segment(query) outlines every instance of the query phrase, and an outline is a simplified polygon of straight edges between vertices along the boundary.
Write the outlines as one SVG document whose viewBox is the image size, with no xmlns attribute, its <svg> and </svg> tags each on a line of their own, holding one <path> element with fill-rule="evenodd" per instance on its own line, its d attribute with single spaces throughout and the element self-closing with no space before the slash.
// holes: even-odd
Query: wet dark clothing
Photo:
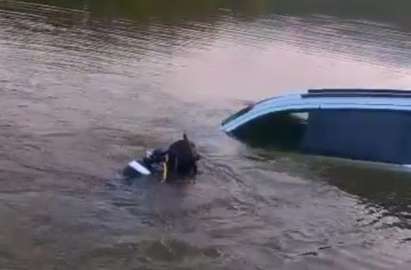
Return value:
<svg viewBox="0 0 411 270">
<path fill-rule="evenodd" d="M 186 175 L 195 174 L 197 171 L 197 167 L 196 162 L 198 161 L 198 157 L 193 148 L 187 140 L 181 140 L 174 143 L 169 147 L 168 154 L 168 160 L 167 165 L 169 172 L 174 173 L 181 175 Z"/>
<path fill-rule="evenodd" d="M 162 181 L 171 182 L 181 177 L 190 176 L 194 176 L 197 172 L 197 165 L 196 163 L 200 158 L 193 143 L 188 140 L 185 135 L 182 140 L 177 141 L 170 146 L 167 151 L 157 149 L 138 162 L 141 164 L 153 173 L 160 172 L 164 173 Z M 127 167 L 123 171 L 123 175 L 130 178 L 139 176 L 139 173 L 134 171 L 133 168 Z M 163 172 L 167 169 L 166 173 Z"/>
</svg>

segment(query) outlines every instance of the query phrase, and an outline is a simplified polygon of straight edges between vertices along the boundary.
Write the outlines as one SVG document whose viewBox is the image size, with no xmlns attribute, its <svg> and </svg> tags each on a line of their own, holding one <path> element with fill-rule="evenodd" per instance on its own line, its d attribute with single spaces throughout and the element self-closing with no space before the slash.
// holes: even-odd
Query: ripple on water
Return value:
<svg viewBox="0 0 411 270">
<path fill-rule="evenodd" d="M 326 15 L 278 15 L 269 10 L 247 17 L 235 14 L 238 7 L 205 11 L 199 15 L 165 18 L 160 15 L 136 18 L 119 14 L 101 15 L 88 8 L 78 10 L 21 2 L 0 0 L 0 108 L 0 266 L 13 269 L 194 269 L 389 269 L 409 261 L 410 225 L 410 196 L 409 173 L 363 164 L 259 149 L 236 142 L 218 131 L 219 121 L 244 104 L 241 100 L 253 100 L 280 90 L 318 85 L 354 85 L 372 83 L 401 87 L 409 83 L 409 46 L 410 33 L 394 24 Z M 184 130 L 197 142 L 203 158 L 195 185 L 161 185 L 149 178 L 128 183 L 115 176 L 130 159 L 141 156 L 146 148 L 165 146 L 179 137 Z"/>
</svg>

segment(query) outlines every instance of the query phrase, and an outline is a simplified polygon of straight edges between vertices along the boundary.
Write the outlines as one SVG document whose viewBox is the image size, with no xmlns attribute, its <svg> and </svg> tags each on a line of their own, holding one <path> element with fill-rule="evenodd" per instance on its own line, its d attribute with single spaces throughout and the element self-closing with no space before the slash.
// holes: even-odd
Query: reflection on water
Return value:
<svg viewBox="0 0 411 270">
<path fill-rule="evenodd" d="M 220 9 L 231 11 L 235 14 L 250 18 L 272 13 L 294 15 L 317 14 L 324 14 L 342 17 L 351 17 L 370 18 L 382 20 L 394 20 L 398 22 L 403 22 L 409 19 L 407 10 L 411 7 L 409 1 L 403 0 L 396 0 L 395 3 L 388 3 L 382 0 L 370 0 L 348 1 L 343 2 L 338 0 L 308 0 L 303 2 L 296 0 L 225 0 L 198 0 L 194 2 L 187 0 L 179 0 L 172 2 L 161 0 L 143 0 L 139 1 L 121 0 L 114 2 L 107 0 L 75 0 L 71 1 L 63 0 L 27 0 L 27 2 L 43 3 L 52 6 L 58 6 L 75 9 L 91 11 L 95 14 L 106 17 L 115 15 L 128 16 L 135 19 L 156 16 L 166 19 L 171 18 L 191 18 L 200 19 L 202 14 L 207 17 Z"/>
<path fill-rule="evenodd" d="M 105 9 L 112 15 L 94 17 L 95 8 L 87 7 L 90 2 L 84 2 L 85 11 L 80 4 L 76 12 L 46 7 L 39 10 L 25 3 L 21 9 L 30 11 L 32 17 L 26 18 L 26 13 L 11 12 L 6 16 L 7 24 L 14 20 L 18 27 L 6 28 L 3 34 L 9 42 L 18 42 L 18 46 L 27 46 L 43 53 L 69 54 L 69 58 L 46 57 L 57 62 L 58 66 L 66 65 L 79 69 L 102 69 L 106 72 L 113 72 L 113 65 L 132 76 L 147 76 L 146 82 L 156 73 L 169 75 L 162 78 L 164 90 L 180 96 L 189 96 L 197 98 L 234 97 L 240 99 L 262 98 L 276 93 L 307 88 L 338 87 L 409 88 L 409 48 L 410 32 L 400 30 L 397 25 L 376 23 L 358 19 L 307 14 L 301 17 L 272 14 L 246 19 L 234 17 L 236 12 L 232 10 L 219 9 L 217 3 L 208 8 L 196 7 L 205 13 L 201 16 L 192 13 L 184 1 L 173 7 L 183 13 L 172 16 L 172 20 L 162 21 L 167 18 L 161 15 L 163 9 L 153 6 L 143 22 L 124 20 L 122 11 L 118 13 L 112 10 L 125 8 L 120 4 Z M 246 12 L 252 8 L 232 7 Z M 196 18 L 186 18 L 186 14 L 192 15 Z M 18 31 L 22 35 L 16 35 L 13 31 Z"/>
<path fill-rule="evenodd" d="M 243 106 L 244 100 L 252 100 L 313 87 L 352 87 L 411 88 L 409 1 L 330 1 L 320 0 L 300 1 L 203 0 L 153 1 L 69 1 L 65 0 L 23 1 L 0 0 L 0 267 L 7 269 L 102 269 L 192 269 L 302 269 L 389 269 L 409 261 L 411 197 L 409 173 L 372 165 L 289 154 L 249 147 L 232 140 L 218 131 L 220 121 Z M 196 185 L 183 187 L 165 186 L 146 179 L 127 185 L 114 176 L 131 157 L 141 155 L 146 148 L 165 145 L 180 137 L 183 129 L 193 137 L 204 157 Z"/>
<path fill-rule="evenodd" d="M 357 196 L 362 203 L 371 209 L 369 211 L 379 211 L 381 215 L 376 222 L 382 222 L 382 225 L 395 226 L 402 228 L 411 229 L 411 223 L 410 215 L 411 211 L 411 186 L 409 182 L 410 173 L 409 169 L 389 165 L 360 163 L 356 164 L 339 161 L 335 162 L 322 163 L 321 166 L 317 167 L 319 176 L 329 183 L 335 185 L 342 190 Z M 383 217 L 396 218 L 388 223 L 390 224 L 384 224 Z"/>
</svg>

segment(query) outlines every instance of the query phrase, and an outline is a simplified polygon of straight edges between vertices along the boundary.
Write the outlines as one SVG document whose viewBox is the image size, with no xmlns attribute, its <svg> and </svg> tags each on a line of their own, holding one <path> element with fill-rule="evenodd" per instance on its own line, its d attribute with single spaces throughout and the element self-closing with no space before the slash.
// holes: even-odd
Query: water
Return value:
<svg viewBox="0 0 411 270">
<path fill-rule="evenodd" d="M 386 166 L 298 155 L 250 147 L 230 139 L 218 130 L 220 121 L 250 101 L 313 87 L 348 87 L 411 88 L 411 22 L 409 18 L 410 1 L 303 1 L 231 1 L 227 0 L 169 1 L 8 1 L 0 0 L 0 263 L 1 269 L 403 269 L 409 269 L 411 262 L 411 185 L 409 172 Z M 197 144 L 203 157 L 196 185 L 178 186 L 159 185 L 147 178 L 128 185 L 117 178 L 118 171 L 133 157 L 141 155 L 146 148 L 167 144 L 179 138 L 185 130 Z"/>
</svg>

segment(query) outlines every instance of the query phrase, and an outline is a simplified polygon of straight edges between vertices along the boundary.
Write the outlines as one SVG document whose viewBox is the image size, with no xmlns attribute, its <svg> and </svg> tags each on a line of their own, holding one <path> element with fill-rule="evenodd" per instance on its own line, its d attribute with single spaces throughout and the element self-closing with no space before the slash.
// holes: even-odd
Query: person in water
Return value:
<svg viewBox="0 0 411 270">
<path fill-rule="evenodd" d="M 168 149 L 165 151 L 157 149 L 152 152 L 149 152 L 143 160 L 130 162 L 127 167 L 123 171 L 123 175 L 128 178 L 132 178 L 144 175 L 148 175 L 158 173 L 162 173 L 161 182 L 172 182 L 182 178 L 195 176 L 198 172 L 197 163 L 200 159 L 200 156 L 197 151 L 195 144 L 189 140 L 186 134 L 184 134 L 182 139 L 177 141 L 170 145 Z"/>
</svg>

